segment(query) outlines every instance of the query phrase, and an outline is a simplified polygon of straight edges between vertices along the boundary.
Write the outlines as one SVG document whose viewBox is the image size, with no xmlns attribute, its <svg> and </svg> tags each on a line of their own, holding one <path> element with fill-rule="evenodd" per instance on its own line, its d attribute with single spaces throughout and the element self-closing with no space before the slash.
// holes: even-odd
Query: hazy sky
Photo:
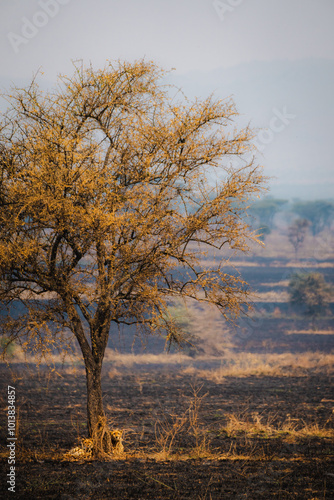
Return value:
<svg viewBox="0 0 334 500">
<path fill-rule="evenodd" d="M 235 96 L 238 109 L 258 127 L 270 127 L 277 113 L 295 116 L 280 134 L 267 131 L 266 147 L 263 158 L 267 174 L 273 177 L 272 187 L 279 187 L 279 196 L 290 196 L 292 192 L 305 197 L 334 197 L 332 141 L 334 117 L 334 101 L 331 94 L 334 83 L 334 0 L 51 0 L 0 0 L 1 10 L 0 23 L 1 53 L 0 88 L 8 88 L 11 83 L 17 86 L 26 85 L 39 68 L 45 72 L 42 86 L 54 83 L 58 73 L 70 75 L 74 72 L 71 60 L 81 60 L 97 69 L 104 66 L 107 59 L 112 60 L 123 59 L 131 61 L 139 59 L 153 60 L 165 69 L 175 68 L 174 76 L 187 93 L 192 90 L 202 98 L 217 90 L 219 97 Z"/>
<path fill-rule="evenodd" d="M 54 80 L 56 74 L 72 72 L 70 59 L 82 59 L 98 67 L 103 66 L 106 59 L 124 59 L 131 60 L 141 58 L 152 59 L 167 69 L 174 67 L 180 73 L 197 69 L 205 70 L 258 60 L 291 59 L 310 57 L 334 58 L 333 16 L 334 0 L 137 0 L 13 0 L 9 1 L 1 0 L 0 32 L 1 40 L 1 76 L 13 79 L 28 78 L 41 67 L 45 71 L 47 79 Z"/>
</svg>

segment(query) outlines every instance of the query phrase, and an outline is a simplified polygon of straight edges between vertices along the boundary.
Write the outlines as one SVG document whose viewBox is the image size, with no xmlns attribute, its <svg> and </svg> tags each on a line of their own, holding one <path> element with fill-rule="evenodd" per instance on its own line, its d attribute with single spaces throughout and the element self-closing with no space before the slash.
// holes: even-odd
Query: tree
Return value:
<svg viewBox="0 0 334 500">
<path fill-rule="evenodd" d="M 310 224 L 308 220 L 304 219 L 297 219 L 289 226 L 288 231 L 288 237 L 289 241 L 292 245 L 294 247 L 296 259 L 297 259 L 298 252 L 304 241 L 308 228 Z"/>
<path fill-rule="evenodd" d="M 333 219 L 334 209 L 334 204 L 330 202 L 319 200 L 315 201 L 299 202 L 295 202 L 291 210 L 301 217 L 306 219 L 310 222 L 310 226 L 313 236 L 315 236 L 327 227 L 330 227 Z"/>
<path fill-rule="evenodd" d="M 111 451 L 102 401 L 101 370 L 111 324 L 136 324 L 141 331 L 166 336 L 166 347 L 172 344 L 183 345 L 187 338 L 168 312 L 170 301 L 176 298 L 190 298 L 215 304 L 226 318 L 237 315 L 248 302 L 247 284 L 239 277 L 227 274 L 220 264 L 210 270 L 203 266 L 199 258 L 210 249 L 230 248 L 246 252 L 248 238 L 257 239 L 245 219 L 249 201 L 264 185 L 263 171 L 250 160 L 241 168 L 231 168 L 234 157 L 248 158 L 252 133 L 248 128 L 238 131 L 227 128 L 237 114 L 232 101 L 216 101 L 211 97 L 201 102 L 175 101 L 161 82 L 164 73 L 151 62 L 109 64 L 101 71 L 76 66 L 73 78 L 60 77 L 58 89 L 44 94 L 34 79 L 28 88 L 14 90 L 9 98 L 9 108 L 2 118 L 0 127 L 0 272 L 2 312 L 2 331 L 10 340 L 35 346 L 40 352 L 66 332 L 72 334 L 80 346 L 86 370 L 88 432 L 94 443 L 94 453 Z M 214 171 L 224 172 L 225 178 L 219 183 L 211 182 Z M 18 303 L 25 307 L 21 314 L 12 314 Z"/>
<path fill-rule="evenodd" d="M 313 328 L 314 324 L 315 318 L 327 310 L 331 294 L 331 290 L 328 284 L 326 283 L 323 274 L 312 272 L 310 273 L 295 273 L 293 274 L 289 283 L 289 289 L 290 303 L 300 309 L 307 316 L 311 317 Z"/>
<path fill-rule="evenodd" d="M 250 214 L 257 219 L 257 223 L 261 234 L 261 238 L 264 242 L 266 236 L 270 234 L 273 226 L 273 221 L 276 214 L 284 204 L 288 203 L 286 200 L 276 199 L 267 197 L 253 204 L 250 210 Z"/>
<path fill-rule="evenodd" d="M 251 214 L 258 218 L 260 224 L 266 226 L 270 228 L 273 226 L 273 221 L 275 214 L 279 211 L 282 206 L 288 202 L 286 200 L 276 199 L 267 197 L 256 203 L 254 203 L 251 209 Z"/>
</svg>

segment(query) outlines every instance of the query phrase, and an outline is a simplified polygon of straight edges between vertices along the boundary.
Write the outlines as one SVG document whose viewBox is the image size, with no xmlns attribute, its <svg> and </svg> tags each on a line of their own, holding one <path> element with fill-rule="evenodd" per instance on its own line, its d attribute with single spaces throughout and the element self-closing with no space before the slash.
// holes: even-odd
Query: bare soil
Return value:
<svg viewBox="0 0 334 500">
<path fill-rule="evenodd" d="M 77 444 L 78 437 L 85 437 L 85 377 L 79 369 L 77 375 L 67 370 L 11 370 L 4 365 L 0 366 L 1 421 L 1 498 L 34 499 L 206 499 L 334 499 L 334 440 L 320 435 L 300 437 L 284 432 L 271 437 L 265 432 L 252 435 L 241 431 L 231 435 L 226 430 L 227 416 L 233 414 L 245 419 L 256 416 L 263 422 L 271 421 L 272 427 L 290 419 L 296 423 L 296 428 L 316 424 L 321 428 L 328 429 L 333 425 L 334 391 L 331 376 L 311 374 L 301 377 L 250 377 L 242 378 L 226 377 L 221 384 L 202 379 L 197 374 L 187 375 L 182 369 L 149 367 L 131 371 L 127 369 L 115 371 L 106 365 L 103 380 L 104 402 L 112 427 L 125 429 L 125 455 L 108 461 L 85 460 L 73 461 L 64 459 L 64 453 Z M 157 440 L 157 422 L 169 429 L 185 415 L 193 398 L 194 387 L 203 397 L 197 424 L 199 444 L 196 449 L 196 437 L 192 429 L 186 425 L 176 435 L 167 458 Z M 8 491 L 6 481 L 9 466 L 7 462 L 7 385 L 15 386 L 18 430 L 18 439 L 16 447 L 16 494 Z"/>
</svg>

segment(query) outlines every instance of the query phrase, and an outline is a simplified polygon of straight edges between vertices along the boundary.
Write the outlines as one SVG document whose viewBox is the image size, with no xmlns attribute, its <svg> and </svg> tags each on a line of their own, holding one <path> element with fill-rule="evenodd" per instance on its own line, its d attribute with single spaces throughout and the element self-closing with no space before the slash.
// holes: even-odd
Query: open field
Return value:
<svg viewBox="0 0 334 500">
<path fill-rule="evenodd" d="M 225 270 L 230 274 L 240 274 L 249 285 L 251 293 L 250 298 L 253 308 L 246 316 L 241 316 L 235 325 L 227 324 L 216 308 L 193 302 L 179 302 L 174 309 L 182 324 L 193 337 L 194 348 L 190 347 L 185 349 L 185 353 L 194 356 L 203 355 L 208 356 L 225 354 L 228 349 L 241 352 L 266 353 L 302 353 L 306 351 L 329 353 L 334 350 L 334 295 L 332 295 L 328 311 L 317 318 L 312 329 L 310 319 L 298 312 L 289 304 L 288 285 L 294 272 L 320 272 L 334 291 L 334 274 L 333 235 L 325 231 L 316 237 L 308 236 L 300 252 L 300 260 L 295 260 L 293 249 L 284 233 L 276 228 L 266 239 L 264 248 L 256 244 L 249 255 L 226 255 Z M 137 336 L 135 327 L 128 326 L 119 330 L 113 325 L 108 343 L 108 348 L 122 354 L 141 354 L 145 353 L 160 354 L 165 349 L 165 339 L 157 337 L 141 338 Z M 205 261 L 205 265 L 210 267 L 215 258 L 215 251 L 210 251 Z M 24 311 L 19 303 L 13 307 L 13 314 L 19 314 Z M 16 359 L 21 362 L 24 358 L 16 353 Z"/>
<path fill-rule="evenodd" d="M 334 498 L 334 301 L 326 313 L 317 319 L 313 329 L 308 319 L 297 313 L 289 306 L 287 289 L 291 273 L 299 269 L 321 272 L 329 284 L 334 285 L 334 260 L 328 246 L 322 245 L 319 260 L 308 260 L 309 252 L 301 252 L 302 261 L 296 262 L 286 241 L 276 232 L 268 237 L 267 250 L 230 264 L 229 271 L 234 272 L 234 264 L 254 290 L 253 309 L 249 318 L 242 319 L 234 326 L 227 325 L 216 310 L 199 304 L 176 304 L 174 311 L 193 338 L 193 345 L 180 352 L 163 353 L 164 338 L 137 338 L 134 329 L 112 331 L 105 358 L 103 381 L 104 404 L 111 427 L 123 430 L 124 452 L 107 461 L 94 461 L 89 458 L 73 460 L 66 453 L 86 436 L 86 397 L 85 374 L 78 350 L 70 363 L 55 355 L 49 369 L 43 365 L 36 369 L 34 356 L 25 357 L 16 345 L 9 365 L 0 364 L 1 434 L 1 498 L 36 499 L 189 499 L 202 500 L 225 499 L 289 499 L 326 500 Z M 9 494 L 6 483 L 8 470 L 7 425 L 7 385 L 14 386 L 16 391 L 17 440 L 16 445 L 16 494 Z"/>
<path fill-rule="evenodd" d="M 16 498 L 103 499 L 111 498 L 142 499 L 212 499 L 231 498 L 328 499 L 334 497 L 334 429 L 334 395 L 332 374 L 304 370 L 304 376 L 246 376 L 211 376 L 215 370 L 188 369 L 186 364 L 158 366 L 147 362 L 142 364 L 115 367 L 107 362 L 103 379 L 104 401 L 108 416 L 114 428 L 124 429 L 124 453 L 107 462 L 87 460 L 74 461 L 64 457 L 65 452 L 78 443 L 78 438 L 85 435 L 85 379 L 80 369 L 58 367 L 54 371 L 29 369 L 11 370 L 1 366 L 2 424 L 6 416 L 6 393 L 8 384 L 16 387 L 18 438 L 16 449 Z M 10 498 L 6 491 L 5 476 L 7 467 L 6 426 L 1 425 L 2 467 L 1 498 Z"/>
</svg>

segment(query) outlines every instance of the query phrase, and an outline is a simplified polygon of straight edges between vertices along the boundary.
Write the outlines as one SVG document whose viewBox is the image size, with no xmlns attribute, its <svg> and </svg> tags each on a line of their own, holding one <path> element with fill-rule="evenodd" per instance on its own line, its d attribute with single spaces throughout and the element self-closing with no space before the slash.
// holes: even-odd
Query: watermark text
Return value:
<svg viewBox="0 0 334 500">
<path fill-rule="evenodd" d="M 15 494 L 16 476 L 15 468 L 16 458 L 16 408 L 15 404 L 16 400 L 16 396 L 15 387 L 11 386 L 8 386 L 8 392 L 7 396 L 8 402 L 8 407 L 7 411 L 8 419 L 8 435 L 7 439 L 8 443 L 7 445 L 9 452 L 8 461 L 9 467 L 9 471 L 7 474 L 7 478 L 8 490 Z"/>
<path fill-rule="evenodd" d="M 46 26 L 50 19 L 54 18 L 59 12 L 61 6 L 66 5 L 71 1 L 69 0 L 39 0 L 38 3 L 41 9 L 36 11 L 30 19 L 26 17 L 21 17 L 21 24 L 20 33 L 10 32 L 6 35 L 15 53 L 19 52 L 21 46 L 25 45 L 39 33 L 40 29 Z"/>
</svg>

